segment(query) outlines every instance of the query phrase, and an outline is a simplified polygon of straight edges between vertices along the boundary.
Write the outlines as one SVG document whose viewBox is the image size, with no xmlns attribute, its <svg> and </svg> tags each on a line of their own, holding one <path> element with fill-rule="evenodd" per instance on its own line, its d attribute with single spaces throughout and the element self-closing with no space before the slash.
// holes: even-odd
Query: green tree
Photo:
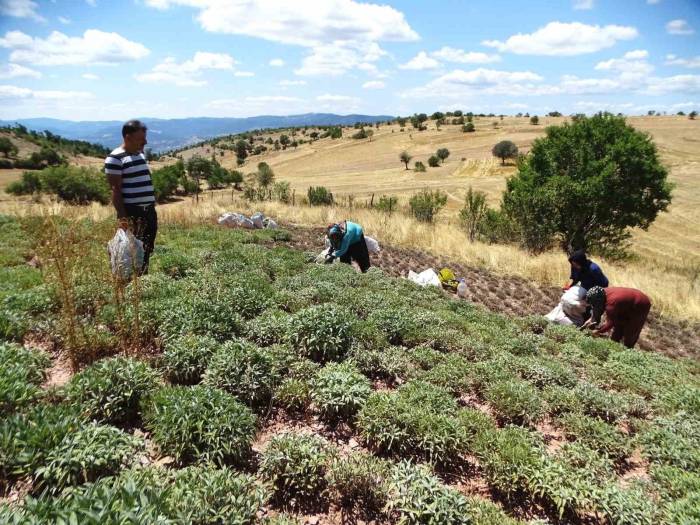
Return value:
<svg viewBox="0 0 700 525">
<path fill-rule="evenodd" d="M 18 148 L 9 138 L 5 137 L 0 137 L 0 152 L 3 153 L 5 158 L 7 158 L 11 156 L 15 156 L 18 152 Z"/>
<path fill-rule="evenodd" d="M 158 202 L 162 202 L 175 193 L 179 186 L 182 176 L 178 168 L 177 164 L 173 164 L 154 170 L 151 174 L 155 197 Z"/>
<path fill-rule="evenodd" d="M 432 120 L 441 120 L 445 118 L 445 114 L 442 112 L 437 111 L 433 113 L 430 118 Z"/>
<path fill-rule="evenodd" d="M 274 181 L 275 176 L 273 171 L 271 167 L 265 162 L 260 162 L 257 167 L 258 168 L 255 177 L 257 184 L 262 188 L 267 189 Z"/>
<path fill-rule="evenodd" d="M 279 140 L 281 145 L 285 148 L 290 144 L 290 139 L 288 135 L 284 134 L 281 134 Z"/>
<path fill-rule="evenodd" d="M 536 115 L 535 115 L 530 118 L 530 124 L 533 125 L 538 125 L 539 123 L 539 117 Z"/>
<path fill-rule="evenodd" d="M 648 134 L 638 131 L 626 123 L 624 118 L 602 113 L 590 118 L 582 118 L 574 122 L 547 128 L 545 137 L 535 140 L 529 155 L 519 165 L 519 172 L 508 181 L 503 198 L 503 209 L 521 227 L 524 245 L 535 251 L 544 249 L 557 239 L 566 250 L 583 248 L 594 251 L 612 253 L 619 252 L 622 243 L 631 236 L 628 229 L 638 227 L 646 230 L 661 211 L 666 210 L 671 201 L 672 186 L 667 180 L 667 172 L 658 159 L 656 147 Z"/>
<path fill-rule="evenodd" d="M 353 134 L 352 137 L 354 139 L 364 139 L 368 137 L 368 133 L 363 126 L 359 131 Z"/>
<path fill-rule="evenodd" d="M 420 161 L 416 161 L 414 165 L 414 171 L 417 172 L 426 172 L 426 168 L 424 163 Z"/>
<path fill-rule="evenodd" d="M 503 140 L 493 146 L 492 151 L 493 156 L 500 158 L 502 161 L 502 165 L 504 165 L 506 159 L 517 158 L 518 154 L 518 149 L 516 145 L 512 141 L 508 140 Z"/>
<path fill-rule="evenodd" d="M 435 155 L 433 155 L 429 157 L 428 162 L 429 166 L 432 167 L 438 167 L 440 163 L 440 158 Z"/>
<path fill-rule="evenodd" d="M 398 205 L 398 198 L 395 196 L 390 196 L 382 195 L 379 199 L 378 203 L 375 207 L 379 210 L 390 214 L 396 210 Z"/>
<path fill-rule="evenodd" d="M 695 120 L 695 119 L 697 115 L 697 111 L 695 109 L 688 114 L 688 118 L 691 120 Z"/>
<path fill-rule="evenodd" d="M 402 117 L 398 117 L 396 120 L 398 124 L 401 128 L 405 127 L 407 120 L 407 119 Z"/>
<path fill-rule="evenodd" d="M 333 194 L 326 188 L 322 186 L 316 187 L 309 187 L 307 194 L 309 204 L 316 206 L 321 205 L 332 205 L 334 201 Z"/>
<path fill-rule="evenodd" d="M 229 170 L 229 177 L 228 181 L 233 184 L 236 190 L 240 190 L 240 184 L 244 181 L 243 173 L 237 170 Z"/>
<path fill-rule="evenodd" d="M 475 127 L 473 123 L 474 122 L 469 121 L 463 126 L 462 131 L 465 132 L 475 132 Z"/>
<path fill-rule="evenodd" d="M 329 129 L 329 135 L 331 139 L 338 139 L 342 137 L 342 127 L 338 126 L 334 126 Z"/>
<path fill-rule="evenodd" d="M 439 148 L 436 152 L 436 156 L 440 159 L 441 163 L 445 163 L 443 162 L 449 157 L 450 153 L 448 149 L 446 148 Z"/>
<path fill-rule="evenodd" d="M 272 189 L 272 195 L 274 199 L 285 204 L 290 202 L 291 198 L 290 193 L 290 183 L 287 181 L 280 181 L 274 183 Z"/>
<path fill-rule="evenodd" d="M 465 204 L 460 213 L 460 219 L 467 231 L 470 241 L 474 242 L 487 210 L 486 197 L 485 193 L 478 191 L 473 191 L 471 185 L 465 198 Z"/>
<path fill-rule="evenodd" d="M 447 201 L 447 195 L 439 190 L 432 191 L 425 190 L 412 196 L 409 201 L 409 206 L 412 214 L 418 221 L 425 222 L 433 222 L 434 218 L 445 205 Z"/>
<path fill-rule="evenodd" d="M 406 151 L 402 151 L 399 156 L 401 163 L 402 161 L 405 165 L 405 169 L 408 170 L 408 165 L 411 160 L 412 160 L 412 156 Z"/>
<path fill-rule="evenodd" d="M 211 161 L 201 156 L 196 155 L 187 160 L 186 169 L 189 176 L 195 183 L 195 191 L 198 201 L 198 196 L 200 185 L 202 179 L 207 179 L 211 176 L 214 167 Z"/>
<path fill-rule="evenodd" d="M 237 158 L 239 161 L 243 161 L 247 158 L 248 154 L 248 146 L 245 140 L 239 139 L 235 144 L 234 149 L 236 153 Z"/>
</svg>

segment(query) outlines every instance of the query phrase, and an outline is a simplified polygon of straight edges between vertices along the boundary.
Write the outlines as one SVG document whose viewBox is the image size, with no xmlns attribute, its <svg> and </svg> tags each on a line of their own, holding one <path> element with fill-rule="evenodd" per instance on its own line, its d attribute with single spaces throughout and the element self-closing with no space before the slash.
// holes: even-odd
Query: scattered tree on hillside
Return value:
<svg viewBox="0 0 700 525">
<path fill-rule="evenodd" d="M 390 196 L 382 195 L 379 199 L 378 203 L 375 207 L 379 210 L 390 214 L 397 209 L 398 203 L 398 198 L 395 196 Z"/>
<path fill-rule="evenodd" d="M 405 169 L 408 170 L 408 163 L 412 160 L 412 156 L 406 151 L 402 151 L 400 155 L 399 156 L 400 160 L 405 164 Z"/>
<path fill-rule="evenodd" d="M 453 112 L 453 115 L 456 117 L 461 117 L 463 116 L 463 112 L 461 110 L 457 110 Z"/>
<path fill-rule="evenodd" d="M 475 132 L 475 127 L 473 123 L 473 122 L 470 121 L 465 124 L 462 129 L 463 132 Z"/>
<path fill-rule="evenodd" d="M 401 128 L 404 128 L 406 124 L 407 120 L 407 119 L 402 117 L 398 117 L 396 120 L 398 124 Z"/>
<path fill-rule="evenodd" d="M 470 240 L 472 243 L 475 239 L 487 210 L 486 197 L 485 193 L 478 191 L 473 191 L 471 185 L 465 198 L 465 205 L 460 212 L 460 219 L 465 227 Z"/>
<path fill-rule="evenodd" d="M 368 133 L 363 126 L 359 131 L 353 134 L 352 137 L 354 139 L 364 139 L 368 137 Z"/>
<path fill-rule="evenodd" d="M 435 155 L 433 155 L 429 157 L 428 162 L 429 166 L 432 167 L 438 167 L 440 163 L 440 158 Z"/>
<path fill-rule="evenodd" d="M 445 114 L 441 112 L 437 111 L 433 113 L 430 118 L 432 120 L 441 120 L 445 118 Z"/>
<path fill-rule="evenodd" d="M 422 131 L 428 128 L 422 124 L 429 119 L 425 113 L 421 113 L 419 114 L 414 114 L 411 118 L 411 123 L 413 127 L 419 131 Z"/>
<path fill-rule="evenodd" d="M 331 139 L 338 139 L 342 137 L 342 127 L 338 126 L 334 126 L 329 129 L 329 135 Z"/>
<path fill-rule="evenodd" d="M 372 137 L 374 134 L 374 130 L 370 129 L 367 129 L 366 132 L 365 132 L 369 140 L 370 143 L 372 138 Z"/>
<path fill-rule="evenodd" d="M 538 125 L 539 123 L 539 117 L 536 115 L 535 115 L 530 118 L 530 124 L 533 125 Z"/>
<path fill-rule="evenodd" d="M 518 154 L 518 148 L 512 141 L 508 140 L 500 141 L 500 142 L 493 146 L 492 151 L 493 156 L 500 158 L 502 161 L 502 165 L 505 165 L 505 160 L 508 159 L 517 158 Z"/>
<path fill-rule="evenodd" d="M 414 171 L 417 172 L 426 172 L 426 168 L 423 162 L 419 161 L 416 161 L 414 165 Z"/>
<path fill-rule="evenodd" d="M 247 145 L 246 141 L 241 139 L 236 142 L 234 147 L 237 158 L 240 165 L 247 158 L 248 154 Z"/>
<path fill-rule="evenodd" d="M 309 134 L 309 135 L 311 139 L 315 141 L 316 140 L 319 138 L 319 134 L 318 131 L 314 131 Z"/>
<path fill-rule="evenodd" d="M 316 187 L 309 187 L 307 193 L 307 197 L 310 205 L 332 205 L 334 201 L 333 194 L 326 188 L 322 186 Z"/>
<path fill-rule="evenodd" d="M 694 110 L 689 113 L 688 118 L 691 120 L 695 120 L 695 119 L 697 115 L 697 111 L 695 110 Z"/>
<path fill-rule="evenodd" d="M 549 118 L 550 117 L 561 117 L 562 115 L 563 114 L 558 111 L 552 111 L 548 113 Z"/>
<path fill-rule="evenodd" d="M 283 135 L 280 135 L 279 141 L 283 148 L 286 149 L 286 148 L 290 143 L 291 142 L 289 136 L 285 134 L 281 134 Z"/>
<path fill-rule="evenodd" d="M 18 152 L 18 148 L 9 138 L 5 137 L 0 137 L 0 152 L 3 153 L 5 158 L 7 158 L 11 156 L 15 156 Z"/>
<path fill-rule="evenodd" d="M 275 175 L 271 167 L 265 162 L 260 162 L 257 167 L 257 171 L 255 175 L 256 182 L 261 188 L 266 189 L 274 182 Z"/>
<path fill-rule="evenodd" d="M 186 169 L 188 174 L 196 183 L 196 187 L 197 201 L 201 180 L 202 179 L 208 179 L 212 174 L 214 167 L 212 162 L 207 159 L 197 155 L 195 155 L 187 161 Z"/>
<path fill-rule="evenodd" d="M 431 191 L 423 190 L 423 191 L 411 197 L 409 201 L 409 206 L 412 214 L 418 221 L 425 222 L 433 222 L 434 218 L 445 205 L 447 201 L 447 195 L 439 190 Z"/>
<path fill-rule="evenodd" d="M 441 163 L 445 163 L 443 162 L 449 157 L 450 153 L 448 149 L 446 148 L 439 148 L 436 152 L 436 156 L 440 159 Z"/>
<path fill-rule="evenodd" d="M 582 118 L 573 123 L 547 128 L 545 137 L 535 140 L 529 155 L 520 165 L 517 175 L 508 180 L 503 199 L 504 211 L 521 226 L 524 245 L 535 251 L 546 249 L 556 238 L 565 250 L 584 248 L 599 252 L 616 253 L 630 236 L 629 229 L 637 227 L 647 229 L 661 211 L 666 210 L 671 200 L 672 185 L 667 181 L 667 173 L 657 156 L 657 150 L 649 135 L 627 125 L 624 118 L 602 113 L 590 118 Z"/>
</svg>

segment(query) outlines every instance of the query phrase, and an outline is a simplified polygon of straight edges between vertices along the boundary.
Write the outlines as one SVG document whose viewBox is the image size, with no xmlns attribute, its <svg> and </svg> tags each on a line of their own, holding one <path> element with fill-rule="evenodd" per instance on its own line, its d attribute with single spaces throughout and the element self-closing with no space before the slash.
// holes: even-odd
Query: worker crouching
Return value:
<svg viewBox="0 0 700 525">
<path fill-rule="evenodd" d="M 339 258 L 342 263 L 350 264 L 353 260 L 357 263 L 363 273 L 369 269 L 370 265 L 370 258 L 367 246 L 361 226 L 348 220 L 338 223 L 329 225 L 327 229 L 327 234 L 331 247 L 325 261 L 327 263 L 332 263 L 335 258 Z"/>
<path fill-rule="evenodd" d="M 593 333 L 602 335 L 612 329 L 611 340 L 622 343 L 629 348 L 633 348 L 638 340 L 642 329 L 647 319 L 651 306 L 651 301 L 643 292 L 631 288 L 613 287 L 603 288 L 599 286 L 595 286 L 586 292 L 586 300 L 592 308 L 592 316 L 581 328 L 594 328 L 600 323 L 602 314 L 606 315 L 606 323 Z"/>
</svg>

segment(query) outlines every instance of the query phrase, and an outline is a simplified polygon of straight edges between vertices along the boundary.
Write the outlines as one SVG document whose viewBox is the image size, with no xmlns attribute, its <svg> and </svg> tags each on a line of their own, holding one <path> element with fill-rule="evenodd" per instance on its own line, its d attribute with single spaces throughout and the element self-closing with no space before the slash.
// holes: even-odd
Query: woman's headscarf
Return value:
<svg viewBox="0 0 700 525">
<path fill-rule="evenodd" d="M 586 292 L 586 300 L 592 308 L 593 318 L 596 322 L 600 322 L 606 303 L 606 293 L 605 289 L 599 286 L 594 286 Z"/>
<path fill-rule="evenodd" d="M 569 256 L 568 261 L 570 262 L 574 262 L 580 265 L 581 267 L 586 268 L 590 263 L 586 255 L 585 250 L 581 249 L 575 251 Z"/>
</svg>

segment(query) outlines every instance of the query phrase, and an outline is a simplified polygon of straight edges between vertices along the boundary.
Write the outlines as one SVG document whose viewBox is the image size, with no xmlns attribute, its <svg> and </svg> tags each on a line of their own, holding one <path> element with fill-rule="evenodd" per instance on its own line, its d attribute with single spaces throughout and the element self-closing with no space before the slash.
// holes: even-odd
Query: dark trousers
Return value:
<svg viewBox="0 0 700 525">
<path fill-rule="evenodd" d="M 142 241 L 144 249 L 144 263 L 140 274 L 146 274 L 148 271 L 150 256 L 153 250 L 157 232 L 158 222 L 155 204 L 142 205 L 136 204 L 124 204 L 129 222 L 129 226 L 135 237 Z"/>
<path fill-rule="evenodd" d="M 340 261 L 349 265 L 353 260 L 357 262 L 362 272 L 364 273 L 370 268 L 370 259 L 369 254 L 365 240 L 364 235 L 361 235 L 360 239 L 355 243 L 349 246 L 348 249 L 344 255 L 340 257 Z"/>
</svg>

